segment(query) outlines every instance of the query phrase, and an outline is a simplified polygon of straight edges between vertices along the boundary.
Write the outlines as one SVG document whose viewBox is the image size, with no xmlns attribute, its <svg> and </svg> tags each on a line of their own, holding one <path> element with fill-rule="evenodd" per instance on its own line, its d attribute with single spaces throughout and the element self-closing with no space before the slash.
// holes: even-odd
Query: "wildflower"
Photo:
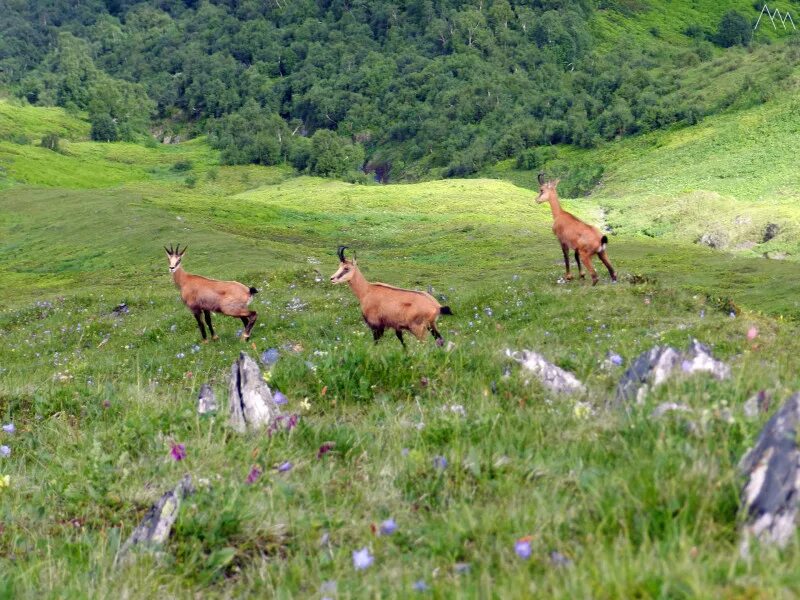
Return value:
<svg viewBox="0 0 800 600">
<path fill-rule="evenodd" d="M 422 592 L 428 591 L 429 587 L 424 580 L 419 580 L 415 582 L 414 582 L 412 586 L 413 591 Z"/>
<path fill-rule="evenodd" d="M 333 450 L 335 446 L 335 442 L 325 442 L 319 447 L 317 455 L 317 459 L 320 459 L 328 453 Z"/>
<path fill-rule="evenodd" d="M 443 470 L 448 466 L 448 461 L 444 456 L 438 455 L 434 457 L 433 462 L 434 467 L 438 469 Z"/>
<path fill-rule="evenodd" d="M 10 475 L 5 475 L 1 477 L 0 478 L 0 489 L 2 489 L 10 487 Z"/>
<path fill-rule="evenodd" d="M 591 413 L 591 409 L 589 404 L 584 402 L 576 402 L 573 411 L 575 417 L 579 419 L 584 419 L 588 417 Z"/>
<path fill-rule="evenodd" d="M 401 454 L 403 457 L 407 457 L 408 456 L 410 452 L 409 448 L 402 448 L 401 450 Z"/>
<path fill-rule="evenodd" d="M 278 472 L 287 472 L 293 468 L 293 463 L 289 462 L 291 461 L 286 461 L 277 467 Z"/>
<path fill-rule="evenodd" d="M 747 340 L 750 341 L 754 340 L 758 335 L 758 329 L 754 326 L 752 326 L 748 329 L 747 334 Z"/>
<path fill-rule="evenodd" d="M 362 570 L 366 569 L 374 563 L 374 557 L 370 553 L 368 548 L 366 546 L 360 550 L 352 552 L 353 564 L 356 570 Z"/>
<path fill-rule="evenodd" d="M 253 466 L 250 471 L 246 479 L 246 484 L 252 484 L 259 479 L 262 473 L 261 469 L 257 466 Z"/>
<path fill-rule="evenodd" d="M 454 564 L 454 569 L 457 574 L 464 574 L 469 572 L 471 568 L 470 563 L 464 562 L 460 562 Z"/>
<path fill-rule="evenodd" d="M 622 365 L 624 361 L 622 357 L 618 354 L 611 352 L 609 355 L 609 359 L 611 363 L 617 366 L 621 366 Z"/>
<path fill-rule="evenodd" d="M 520 539 L 515 542 L 514 549 L 517 556 L 523 559 L 529 559 L 532 553 L 530 537 L 525 537 Z"/>
<path fill-rule="evenodd" d="M 562 567 L 570 566 L 573 563 L 570 559 L 558 551 L 553 550 L 550 554 L 550 561 L 553 566 Z"/>
<path fill-rule="evenodd" d="M 266 366 L 270 366 L 274 364 L 278 361 L 279 355 L 279 351 L 274 348 L 270 348 L 262 353 L 260 358 L 261 363 Z"/>
<path fill-rule="evenodd" d="M 186 458 L 186 450 L 184 444 L 172 444 L 171 449 L 171 457 L 176 461 L 180 461 Z"/>
<path fill-rule="evenodd" d="M 300 404 L 302 409 L 305 411 L 307 411 L 311 409 L 311 404 L 308 398 L 307 397 L 302 400 Z"/>
<path fill-rule="evenodd" d="M 276 390 L 274 394 L 273 395 L 273 399 L 276 404 L 281 405 L 286 404 L 288 401 L 287 397 L 281 392 Z"/>
<path fill-rule="evenodd" d="M 181 352 L 180 352 L 176 354 L 176 358 L 181 359 L 183 359 L 185 357 L 185 353 Z"/>
<path fill-rule="evenodd" d="M 0 456 L 4 457 L 8 457 L 11 453 L 11 449 L 10 447 L 6 445 L 2 445 L 1 447 L 0 445 Z"/>
<path fill-rule="evenodd" d="M 15 426 L 12 421 L 12 423 L 5 424 L 2 426 L 2 430 L 7 433 L 10 434 L 14 434 L 16 430 Z"/>
<path fill-rule="evenodd" d="M 272 375 L 271 371 L 266 371 L 262 374 L 262 378 L 265 382 L 269 383 L 272 377 Z"/>
<path fill-rule="evenodd" d="M 397 530 L 397 526 L 395 521 L 391 518 L 383 521 L 380 526 L 380 531 L 379 529 L 381 535 L 391 535 Z"/>
<path fill-rule="evenodd" d="M 293 414 L 288 417 L 286 424 L 286 431 L 290 431 L 295 427 L 296 427 L 299 420 L 299 416 L 297 414 Z"/>
</svg>

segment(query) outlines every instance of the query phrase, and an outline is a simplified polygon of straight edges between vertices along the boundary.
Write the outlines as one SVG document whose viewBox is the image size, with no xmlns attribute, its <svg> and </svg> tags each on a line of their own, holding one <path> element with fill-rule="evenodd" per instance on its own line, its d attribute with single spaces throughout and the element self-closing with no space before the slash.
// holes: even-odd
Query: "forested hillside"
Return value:
<svg viewBox="0 0 800 600">
<path fill-rule="evenodd" d="M 362 167 L 383 179 L 465 176 L 499 160 L 514 157 L 530 168 L 537 158 L 525 152 L 539 146 L 565 143 L 587 148 L 612 139 L 682 123 L 690 124 L 739 102 L 763 102 L 766 90 L 786 77 L 783 61 L 765 65 L 720 95 L 713 81 L 698 81 L 690 75 L 700 64 L 714 59 L 729 60 L 729 70 L 738 70 L 738 50 L 722 48 L 751 45 L 752 25 L 761 5 L 748 2 L 662 2 L 655 0 L 410 0 L 406 1 L 280 0 L 153 0 L 9 1 L 0 20 L 0 83 L 34 104 L 55 105 L 88 112 L 96 141 L 131 140 L 148 133 L 185 136 L 207 133 L 226 163 L 290 164 L 315 174 L 354 177 Z M 760 43 L 792 37 L 761 28 Z"/>
</svg>

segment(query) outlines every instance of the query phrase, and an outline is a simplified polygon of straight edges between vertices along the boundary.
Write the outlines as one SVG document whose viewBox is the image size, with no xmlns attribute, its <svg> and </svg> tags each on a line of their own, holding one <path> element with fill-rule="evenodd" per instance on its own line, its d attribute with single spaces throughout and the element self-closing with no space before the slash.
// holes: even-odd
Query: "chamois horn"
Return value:
<svg viewBox="0 0 800 600">
<path fill-rule="evenodd" d="M 540 185 L 544 185 L 545 181 L 544 180 L 544 172 L 540 172 L 538 175 L 538 181 Z"/>
<path fill-rule="evenodd" d="M 341 262 L 345 262 L 344 250 L 348 247 L 343 245 L 339 247 L 337 251 L 338 256 Z"/>
</svg>

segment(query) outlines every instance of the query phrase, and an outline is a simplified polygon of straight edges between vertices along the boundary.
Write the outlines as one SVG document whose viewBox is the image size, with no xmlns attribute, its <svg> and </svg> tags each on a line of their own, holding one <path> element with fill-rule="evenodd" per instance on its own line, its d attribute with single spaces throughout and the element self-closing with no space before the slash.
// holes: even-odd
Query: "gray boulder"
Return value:
<svg viewBox="0 0 800 600">
<path fill-rule="evenodd" d="M 573 374 L 549 362 L 541 355 L 533 351 L 525 350 L 514 352 L 507 348 L 506 355 L 516 361 L 525 369 L 530 372 L 549 390 L 558 393 L 580 393 L 585 392 L 586 388 Z"/>
<path fill-rule="evenodd" d="M 730 367 L 712 356 L 708 347 L 693 339 L 688 351 L 680 352 L 671 346 L 657 346 L 637 357 L 621 377 L 616 389 L 615 404 L 620 404 L 632 402 L 642 403 L 648 390 L 659 385 L 678 374 L 683 373 L 688 375 L 700 372 L 708 373 L 718 379 L 727 379 L 730 375 Z"/>
<path fill-rule="evenodd" d="M 211 386 L 207 384 L 203 384 L 200 390 L 198 400 L 198 413 L 202 415 L 209 413 L 216 412 L 218 407 L 215 394 Z"/>
<path fill-rule="evenodd" d="M 189 495 L 194 492 L 190 475 L 186 475 L 173 490 L 166 492 L 155 505 L 150 508 L 143 519 L 120 549 L 115 560 L 119 564 L 124 561 L 132 550 L 137 547 L 141 549 L 154 550 L 164 544 L 168 538 L 179 511 L 182 500 Z"/>
<path fill-rule="evenodd" d="M 795 393 L 786 402 L 766 424 L 759 435 L 755 445 L 741 460 L 740 467 L 746 478 L 741 495 L 742 507 L 745 515 L 740 552 L 743 557 L 749 556 L 750 541 L 754 537 L 763 543 L 783 547 L 794 537 L 800 492 L 800 453 L 797 446 L 797 426 L 800 419 L 800 393 Z"/>
<path fill-rule="evenodd" d="M 247 430 L 267 427 L 279 415 L 279 410 L 270 390 L 263 378 L 262 373 L 257 363 L 245 353 L 241 352 L 239 358 L 232 364 L 229 386 L 230 424 L 233 429 L 241 433 Z"/>
</svg>

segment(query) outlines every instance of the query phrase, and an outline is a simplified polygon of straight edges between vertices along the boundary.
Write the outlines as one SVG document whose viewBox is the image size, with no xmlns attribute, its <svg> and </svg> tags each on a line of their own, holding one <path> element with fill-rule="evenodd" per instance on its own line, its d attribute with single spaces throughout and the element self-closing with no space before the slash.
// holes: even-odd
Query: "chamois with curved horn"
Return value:
<svg viewBox="0 0 800 600">
<path fill-rule="evenodd" d="M 382 283 L 371 283 L 366 280 L 357 265 L 356 259 L 347 259 L 344 254 L 346 246 L 340 246 L 337 251 L 340 263 L 339 268 L 329 279 L 335 284 L 347 282 L 359 301 L 363 318 L 372 331 L 375 344 L 379 341 L 387 328 L 394 329 L 397 337 L 404 347 L 403 331 L 409 331 L 421 341 L 424 341 L 427 332 L 431 333 L 439 346 L 443 345 L 443 339 L 436 327 L 436 321 L 439 315 L 453 315 L 449 306 L 443 306 L 431 295 L 425 292 L 402 289 Z"/>
<path fill-rule="evenodd" d="M 174 250 L 170 244 L 170 248 L 164 247 L 169 260 L 169 268 L 174 282 L 180 291 L 183 302 L 195 317 L 204 343 L 208 342 L 201 314 L 204 318 L 213 340 L 219 339 L 212 328 L 211 311 L 240 318 L 244 326 L 242 339 L 247 341 L 257 318 L 257 312 L 249 309 L 248 305 L 258 290 L 235 281 L 222 281 L 191 274 L 184 271 L 181 263 L 188 246 L 181 250 L 179 244 Z"/>
<path fill-rule="evenodd" d="M 599 278 L 592 264 L 592 257 L 596 254 L 607 268 L 613 282 L 617 280 L 615 272 L 606 254 L 606 247 L 609 239 L 596 228 L 582 221 L 568 212 L 562 209 L 556 189 L 559 179 L 545 181 L 544 174 L 540 173 L 538 177 L 540 188 L 536 203 L 549 202 L 553 216 L 553 231 L 561 245 L 564 257 L 566 272 L 566 279 L 571 280 L 569 252 L 573 250 L 579 273 L 580 278 L 584 277 L 581 267 L 581 262 L 586 267 L 592 278 L 593 285 L 597 284 Z"/>
</svg>

